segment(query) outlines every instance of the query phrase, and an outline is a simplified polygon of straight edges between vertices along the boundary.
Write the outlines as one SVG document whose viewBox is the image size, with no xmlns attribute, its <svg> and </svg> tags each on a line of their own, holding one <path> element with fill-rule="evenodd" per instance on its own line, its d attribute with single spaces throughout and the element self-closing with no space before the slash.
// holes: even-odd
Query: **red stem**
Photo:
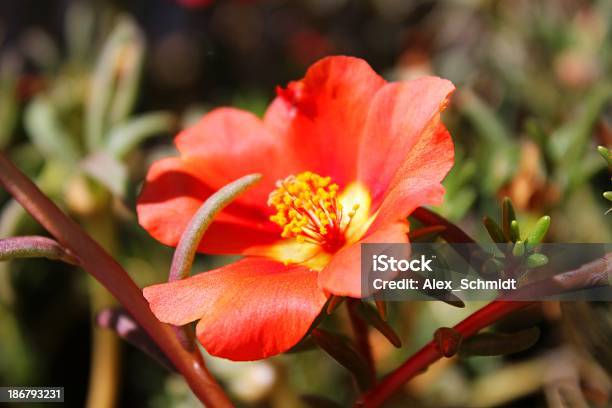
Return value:
<svg viewBox="0 0 612 408">
<path fill-rule="evenodd" d="M 159 322 L 152 313 L 140 290 L 122 267 L 89 236 L 82 229 L 76 222 L 69 218 L 55 205 L 22 173 L 0 152 L 0 184 L 62 245 L 70 250 L 81 262 L 83 268 L 109 290 L 151 337 L 183 376 L 197 397 L 208 407 L 232 407 L 231 403 L 218 384 L 207 370 L 199 352 L 189 352 L 180 345 L 170 326 Z"/>
<path fill-rule="evenodd" d="M 374 408 L 380 406 L 405 383 L 428 368 L 432 364 L 444 356 L 433 339 L 374 387 L 371 391 L 366 394 L 358 405 L 367 408 Z M 493 301 L 467 318 L 452 328 L 461 334 L 464 339 L 474 335 L 482 329 L 506 316 L 516 311 L 529 306 L 538 302 L 517 302 Z"/>
</svg>

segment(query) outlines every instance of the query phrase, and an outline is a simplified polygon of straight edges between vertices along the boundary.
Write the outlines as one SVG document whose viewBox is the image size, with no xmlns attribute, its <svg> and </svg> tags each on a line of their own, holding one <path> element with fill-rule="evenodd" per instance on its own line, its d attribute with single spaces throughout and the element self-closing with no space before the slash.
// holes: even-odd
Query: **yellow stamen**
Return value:
<svg viewBox="0 0 612 408">
<path fill-rule="evenodd" d="M 332 182 L 331 177 L 324 177 L 308 171 L 296 175 L 292 175 L 276 183 L 277 188 L 269 195 L 268 204 L 276 210 L 275 214 L 270 216 L 270 220 L 282 228 L 281 237 L 286 238 L 296 237 L 297 242 L 308 242 L 318 244 L 328 252 L 332 252 L 340 248 L 346 242 L 345 231 L 360 205 L 354 205 L 351 211 L 345 214 L 348 218 L 343 222 L 343 207 L 337 200 L 338 185 Z"/>
</svg>

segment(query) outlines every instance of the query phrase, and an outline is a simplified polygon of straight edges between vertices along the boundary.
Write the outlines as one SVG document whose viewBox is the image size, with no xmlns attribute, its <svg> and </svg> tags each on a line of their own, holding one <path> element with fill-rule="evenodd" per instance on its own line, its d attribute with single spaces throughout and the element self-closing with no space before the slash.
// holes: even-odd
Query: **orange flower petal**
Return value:
<svg viewBox="0 0 612 408">
<path fill-rule="evenodd" d="M 154 163 L 150 169 L 142 192 L 138 200 L 137 209 L 139 223 L 155 238 L 166 245 L 176 246 L 189 221 L 204 201 L 213 191 L 207 184 L 200 171 L 198 162 L 176 158 L 167 158 Z M 257 245 L 267 245 L 278 240 L 278 233 L 274 227 L 258 209 L 242 204 L 238 200 L 221 213 L 202 239 L 199 247 L 200 251 L 212 253 L 240 253 L 246 248 Z"/>
<path fill-rule="evenodd" d="M 278 354 L 291 348 L 304 336 L 326 301 L 326 297 L 317 285 L 317 273 L 301 266 L 288 266 L 260 258 L 245 258 L 233 264 L 179 281 L 152 286 L 144 289 L 143 293 L 156 317 L 163 322 L 180 325 L 199 319 L 197 330 L 198 339 L 210 354 L 234 360 L 255 360 Z"/>
<path fill-rule="evenodd" d="M 357 153 L 370 104 L 376 92 L 385 84 L 385 80 L 375 73 L 365 61 L 357 58 L 341 56 L 326 57 L 312 65 L 302 80 L 290 83 L 287 88 L 279 90 L 279 95 L 270 106 L 264 118 L 266 125 L 286 137 L 288 143 L 304 166 L 304 170 L 309 170 L 324 176 L 331 176 L 334 181 L 343 187 L 354 181 L 356 173 Z"/>
<path fill-rule="evenodd" d="M 375 207 L 382 201 L 383 196 L 395 186 L 398 182 L 407 178 L 417 178 L 429 179 L 434 184 L 440 182 L 453 164 L 453 150 L 452 141 L 439 121 L 440 113 L 447 105 L 448 99 L 454 88 L 451 82 L 437 77 L 425 77 L 411 81 L 386 84 L 375 96 L 368 114 L 358 160 L 358 179 L 370 187 Z"/>
</svg>

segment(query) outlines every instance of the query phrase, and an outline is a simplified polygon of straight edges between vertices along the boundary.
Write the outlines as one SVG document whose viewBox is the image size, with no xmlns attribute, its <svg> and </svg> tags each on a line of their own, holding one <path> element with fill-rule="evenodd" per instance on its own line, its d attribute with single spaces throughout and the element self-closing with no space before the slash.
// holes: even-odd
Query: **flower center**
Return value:
<svg viewBox="0 0 612 408">
<path fill-rule="evenodd" d="M 312 172 L 307 171 L 296 175 L 291 175 L 284 179 L 277 181 L 275 190 L 270 193 L 267 204 L 274 207 L 276 211 L 269 219 L 283 228 L 281 236 L 287 238 L 295 237 L 298 242 L 309 242 L 319 245 L 326 251 L 331 253 L 336 251 L 342 247 L 346 241 L 345 233 L 360 204 L 354 205 L 350 211 L 344 213 L 342 204 L 337 201 L 338 184 L 332 183 L 330 177 L 323 177 Z"/>
</svg>

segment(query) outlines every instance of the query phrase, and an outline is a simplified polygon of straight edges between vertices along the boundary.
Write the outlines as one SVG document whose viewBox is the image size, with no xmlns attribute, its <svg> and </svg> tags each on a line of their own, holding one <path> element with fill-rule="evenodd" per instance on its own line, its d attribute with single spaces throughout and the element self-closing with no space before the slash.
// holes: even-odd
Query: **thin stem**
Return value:
<svg viewBox="0 0 612 408">
<path fill-rule="evenodd" d="M 92 275 L 111 292 L 152 338 L 184 377 L 196 396 L 208 407 L 230 407 L 231 403 L 220 387 L 197 356 L 197 352 L 191 353 L 184 349 L 179 343 L 170 326 L 159 322 L 152 313 L 140 290 L 121 266 L 111 257 L 88 235 L 81 229 L 77 223 L 69 218 L 55 205 L 22 173 L 0 152 L 0 184 L 45 228 L 56 238 L 61 245 L 67 248 L 78 257 L 84 269 Z"/>
<path fill-rule="evenodd" d="M 233 201 L 238 196 L 261 179 L 261 174 L 252 174 L 243 177 L 230 183 L 219 190 L 212 195 L 204 202 L 190 221 L 185 230 L 174 253 L 173 259 L 169 275 L 169 281 L 174 281 L 186 278 L 190 275 L 191 269 L 200 241 L 217 214 Z"/>
<path fill-rule="evenodd" d="M 366 362 L 367 363 L 372 384 L 374 384 L 376 377 L 376 372 L 374 360 L 369 339 L 368 326 L 359 315 L 357 309 L 360 301 L 359 299 L 347 298 L 346 301 L 347 308 L 355 339 L 357 349 L 361 354 Z"/>
<path fill-rule="evenodd" d="M 0 239 L 0 261 L 8 260 L 16 258 L 25 258 L 42 257 L 54 260 L 59 260 L 74 265 L 78 265 L 78 260 L 73 256 L 64 248 L 54 240 L 45 237 L 37 236 L 23 236 Z"/>
<path fill-rule="evenodd" d="M 432 364 L 443 357 L 442 352 L 433 339 L 412 356 L 398 368 L 391 373 L 369 392 L 364 396 L 362 400 L 358 405 L 368 408 L 379 407 L 404 384 L 411 379 L 424 371 Z M 514 312 L 527 307 L 538 302 L 514 302 L 494 301 L 476 312 L 452 328 L 463 336 L 463 338 L 467 338 L 475 334 L 479 331 L 506 316 Z"/>
</svg>

